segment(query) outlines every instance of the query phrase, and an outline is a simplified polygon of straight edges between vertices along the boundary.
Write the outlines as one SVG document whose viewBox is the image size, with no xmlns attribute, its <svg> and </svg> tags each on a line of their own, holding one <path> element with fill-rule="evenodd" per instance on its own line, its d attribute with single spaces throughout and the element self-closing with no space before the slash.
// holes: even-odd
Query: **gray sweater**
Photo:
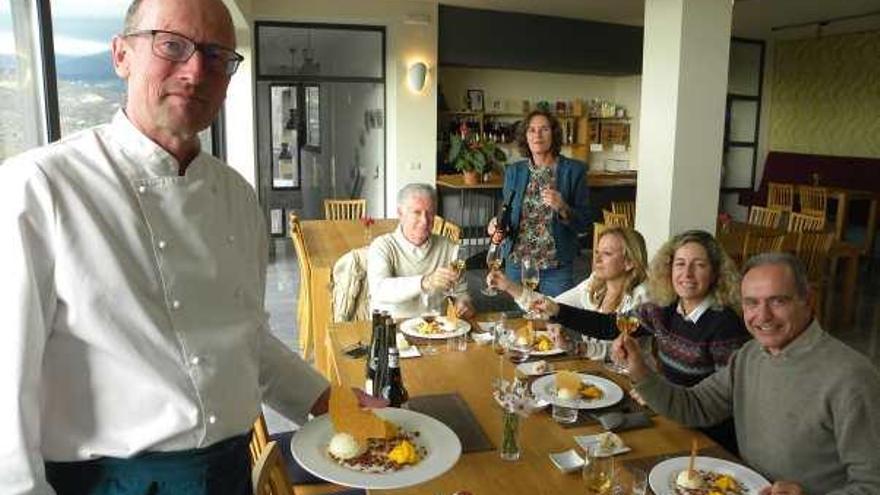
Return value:
<svg viewBox="0 0 880 495">
<path fill-rule="evenodd" d="M 753 339 L 733 355 L 729 364 L 690 389 L 671 385 L 655 374 L 639 382 L 635 388 L 655 410 L 689 426 L 708 426 L 733 415 L 742 459 L 772 481 L 784 480 L 800 482 L 807 494 L 880 494 L 880 372 L 865 357 L 823 331 L 815 321 L 777 356 L 772 356 Z"/>
</svg>

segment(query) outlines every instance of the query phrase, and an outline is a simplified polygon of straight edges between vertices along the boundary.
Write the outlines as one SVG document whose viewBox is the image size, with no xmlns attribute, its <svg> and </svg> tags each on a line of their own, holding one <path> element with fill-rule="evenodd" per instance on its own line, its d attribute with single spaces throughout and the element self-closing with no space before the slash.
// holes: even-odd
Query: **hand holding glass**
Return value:
<svg viewBox="0 0 880 495">
<path fill-rule="evenodd" d="M 449 267 L 452 270 L 456 273 L 456 277 L 455 282 L 448 287 L 445 292 L 446 296 L 452 297 L 455 293 L 456 286 L 461 277 L 466 265 L 465 259 L 460 258 L 458 253 L 457 253 L 450 262 Z"/>
<path fill-rule="evenodd" d="M 617 312 L 616 317 L 616 325 L 620 333 L 626 336 L 630 336 L 638 327 L 640 323 L 637 313 L 633 310 Z M 625 363 L 619 363 L 613 359 L 610 348 L 606 358 L 606 367 L 615 372 L 621 374 L 628 374 L 628 370 Z"/>
</svg>

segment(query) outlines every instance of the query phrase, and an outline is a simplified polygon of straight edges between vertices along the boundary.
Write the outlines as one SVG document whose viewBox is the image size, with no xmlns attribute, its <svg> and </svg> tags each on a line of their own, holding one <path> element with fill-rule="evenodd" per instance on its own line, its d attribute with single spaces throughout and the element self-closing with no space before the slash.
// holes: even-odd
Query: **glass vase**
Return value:
<svg viewBox="0 0 880 495">
<path fill-rule="evenodd" d="M 515 413 L 508 411 L 504 411 L 502 419 L 502 438 L 500 452 L 500 457 L 506 461 L 516 461 L 520 458 L 521 452 L 519 434 L 519 429 L 520 417 Z"/>
</svg>

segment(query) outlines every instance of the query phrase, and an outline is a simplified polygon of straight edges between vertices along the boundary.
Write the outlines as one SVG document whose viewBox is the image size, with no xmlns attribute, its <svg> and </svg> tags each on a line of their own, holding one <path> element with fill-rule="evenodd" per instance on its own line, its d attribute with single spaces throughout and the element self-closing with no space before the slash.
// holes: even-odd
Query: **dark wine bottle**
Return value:
<svg viewBox="0 0 880 495">
<path fill-rule="evenodd" d="M 388 374 L 388 341 L 387 337 L 388 327 L 393 325 L 393 321 L 388 312 L 384 310 L 380 317 L 380 327 L 377 332 L 379 335 L 378 340 L 377 359 L 378 363 L 376 376 L 373 382 L 373 390 L 372 395 L 379 398 L 384 387 L 387 382 Z"/>
<path fill-rule="evenodd" d="M 374 385 L 377 376 L 379 365 L 379 352 L 381 345 L 380 340 L 382 339 L 384 332 L 380 331 L 382 328 L 382 314 L 376 309 L 372 314 L 372 328 L 371 341 L 366 363 L 366 375 L 364 391 L 369 394 L 374 394 Z"/>
<path fill-rule="evenodd" d="M 389 345 L 388 352 L 388 357 L 387 378 L 382 390 L 382 397 L 389 402 L 389 407 L 404 407 L 408 401 L 408 392 L 404 385 L 400 365 L 399 352 L 396 343 L 396 328 L 393 323 L 386 328 Z"/>
<path fill-rule="evenodd" d="M 491 238 L 491 244 L 500 244 L 501 240 L 507 235 L 511 224 L 511 213 L 513 200 L 515 196 L 515 191 L 510 191 L 504 203 L 503 203 L 500 211 L 496 218 L 496 228 Z"/>
</svg>

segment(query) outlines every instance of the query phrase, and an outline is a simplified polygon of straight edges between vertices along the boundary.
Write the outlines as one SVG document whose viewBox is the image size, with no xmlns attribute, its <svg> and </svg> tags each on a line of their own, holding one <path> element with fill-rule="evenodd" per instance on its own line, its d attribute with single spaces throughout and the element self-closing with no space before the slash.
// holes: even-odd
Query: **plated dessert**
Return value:
<svg viewBox="0 0 880 495">
<path fill-rule="evenodd" d="M 714 471 L 697 469 L 689 470 L 685 469 L 678 474 L 675 481 L 675 493 L 679 495 L 744 495 L 747 493 L 742 484 L 737 481 L 732 475 L 719 473 Z"/>
<path fill-rule="evenodd" d="M 331 393 L 330 408 L 330 416 L 335 434 L 331 438 L 326 449 L 327 455 L 335 462 L 350 469 L 366 473 L 384 473 L 398 471 L 406 467 L 418 464 L 427 454 L 427 449 L 419 441 L 420 432 L 416 431 L 407 431 L 377 416 L 370 409 L 361 409 L 356 396 L 351 389 L 344 387 L 335 387 Z"/>
<path fill-rule="evenodd" d="M 604 393 L 601 388 L 591 383 L 582 381 L 580 375 L 570 371 L 564 370 L 556 373 L 555 377 L 556 391 L 556 397 L 563 400 L 597 400 L 604 398 Z"/>
</svg>

